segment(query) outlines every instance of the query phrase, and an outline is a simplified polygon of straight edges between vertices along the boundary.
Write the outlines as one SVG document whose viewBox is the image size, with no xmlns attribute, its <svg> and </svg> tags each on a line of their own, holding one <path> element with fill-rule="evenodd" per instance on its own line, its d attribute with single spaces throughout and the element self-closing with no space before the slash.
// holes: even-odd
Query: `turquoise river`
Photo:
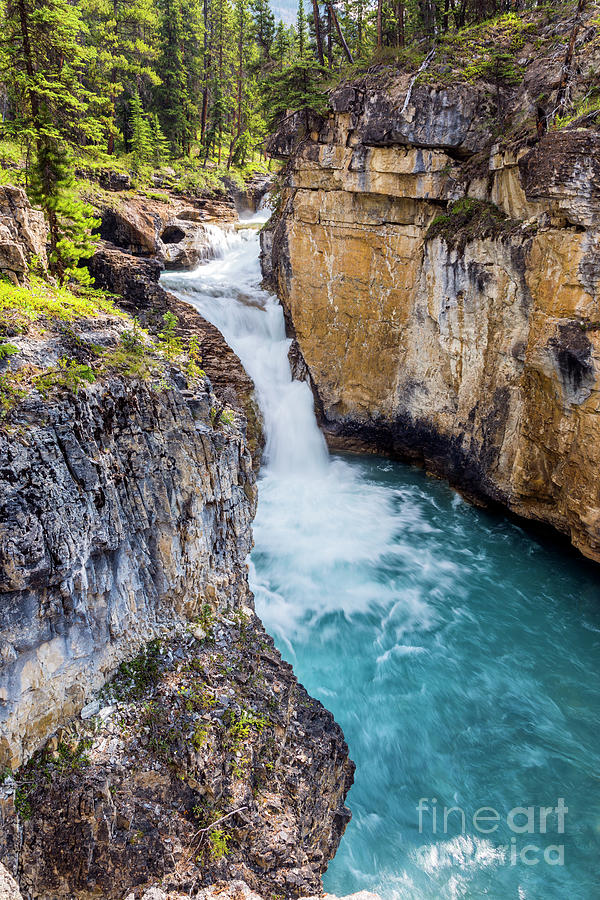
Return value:
<svg viewBox="0 0 600 900">
<path fill-rule="evenodd" d="M 589 900 L 600 897 L 600 584 L 598 569 L 558 543 L 536 537 L 510 520 L 473 508 L 445 484 L 416 469 L 378 457 L 329 456 L 315 420 L 309 387 L 291 379 L 282 311 L 276 299 L 260 289 L 255 232 L 213 234 L 217 257 L 189 273 L 168 273 L 163 281 L 218 326 L 255 381 L 267 435 L 250 572 L 258 612 L 306 688 L 332 711 L 344 731 L 357 772 L 348 800 L 354 816 L 325 877 L 325 890 L 340 895 L 370 889 L 386 900 L 429 900 L 482 897 L 503 900 Z"/>
</svg>

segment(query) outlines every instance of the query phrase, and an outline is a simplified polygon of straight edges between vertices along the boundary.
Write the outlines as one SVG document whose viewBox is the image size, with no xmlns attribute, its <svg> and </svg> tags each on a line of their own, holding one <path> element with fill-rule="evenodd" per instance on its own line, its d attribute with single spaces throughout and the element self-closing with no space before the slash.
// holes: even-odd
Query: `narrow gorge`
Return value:
<svg viewBox="0 0 600 900">
<path fill-rule="evenodd" d="M 395 4 L 300 4 L 295 26 L 274 23 L 268 0 L 110 4 L 107 9 L 81 0 L 21 0 L 0 10 L 9 38 L 0 53 L 9 70 L 0 138 L 0 900 L 585 900 L 599 897 L 600 657 L 600 24 L 597 1 L 567 5 Z"/>
</svg>

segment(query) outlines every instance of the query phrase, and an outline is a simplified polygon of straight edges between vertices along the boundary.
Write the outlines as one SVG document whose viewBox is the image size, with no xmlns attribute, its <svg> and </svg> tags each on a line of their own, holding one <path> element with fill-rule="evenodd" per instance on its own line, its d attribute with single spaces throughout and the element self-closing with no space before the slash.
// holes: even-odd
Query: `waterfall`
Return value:
<svg viewBox="0 0 600 900">
<path fill-rule="evenodd" d="M 228 233 L 221 243 L 215 241 L 215 247 L 223 251 L 220 257 L 191 272 L 164 276 L 165 283 L 178 292 L 221 331 L 254 381 L 265 425 L 267 467 L 276 472 L 300 473 L 325 467 L 327 461 L 327 449 L 315 419 L 312 394 L 307 384 L 292 379 L 288 358 L 290 342 L 286 337 L 283 313 L 277 299 L 257 286 L 260 278 L 257 253 L 257 234 L 251 230 Z"/>
<path fill-rule="evenodd" d="M 202 252 L 201 257 L 203 260 L 220 259 L 224 257 L 227 253 L 237 242 L 236 232 L 233 228 L 225 229 L 212 223 L 203 223 L 202 228 L 203 232 L 200 238 L 202 246 Z"/>
</svg>

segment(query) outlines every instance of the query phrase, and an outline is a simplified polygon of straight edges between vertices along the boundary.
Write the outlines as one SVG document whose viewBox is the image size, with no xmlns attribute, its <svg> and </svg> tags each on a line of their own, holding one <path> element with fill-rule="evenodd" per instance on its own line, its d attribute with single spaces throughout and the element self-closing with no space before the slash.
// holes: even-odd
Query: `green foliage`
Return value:
<svg viewBox="0 0 600 900">
<path fill-rule="evenodd" d="M 471 198 L 461 198 L 450 205 L 447 213 L 435 217 L 428 229 L 425 238 L 426 242 L 438 237 L 442 238 L 449 247 L 463 248 L 469 240 L 488 238 L 498 238 L 509 234 L 521 224 L 508 218 L 505 213 L 492 203 Z"/>
<path fill-rule="evenodd" d="M 0 343 L 0 362 L 18 353 L 19 352 L 19 348 L 12 344 L 8 343 Z"/>
<path fill-rule="evenodd" d="M 192 737 L 192 745 L 196 750 L 200 750 L 206 743 L 210 730 L 210 724 L 207 722 L 197 721 L 194 727 L 194 731 Z"/>
<path fill-rule="evenodd" d="M 183 699 L 184 703 L 184 707 L 188 712 L 195 711 L 205 711 L 216 706 L 216 698 L 208 690 L 196 686 L 192 687 L 180 687 L 177 692 Z"/>
<path fill-rule="evenodd" d="M 158 335 L 159 340 L 157 346 L 158 351 L 164 355 L 170 361 L 174 361 L 183 351 L 183 345 L 182 341 L 176 334 L 178 318 L 170 311 L 163 315 L 164 328 Z"/>
<path fill-rule="evenodd" d="M 152 160 L 155 166 L 160 166 L 169 156 L 169 143 L 162 130 L 157 113 L 154 112 L 149 115 L 148 120 L 152 149 Z M 165 195 L 156 194 L 155 199 L 169 200 Z"/>
<path fill-rule="evenodd" d="M 297 15 L 297 46 L 298 58 L 301 63 L 306 58 L 308 49 L 308 38 L 306 17 L 305 13 L 303 0 L 298 0 Z"/>
<path fill-rule="evenodd" d="M 266 717 L 247 710 L 242 710 L 238 716 L 231 711 L 228 711 L 227 718 L 229 726 L 230 744 L 231 748 L 235 751 L 241 748 L 244 743 L 249 738 L 251 731 L 255 731 L 260 734 L 270 723 Z"/>
<path fill-rule="evenodd" d="M 168 136 L 171 152 L 176 157 L 189 151 L 191 141 L 198 123 L 198 110 L 197 99 L 201 77 L 200 60 L 200 42 L 203 30 L 200 3 L 196 0 L 157 0 L 159 15 L 159 46 L 158 69 L 162 81 L 155 90 L 156 101 L 163 129 Z"/>
<path fill-rule="evenodd" d="M 189 340 L 187 352 L 188 360 L 186 368 L 186 374 L 191 381 L 197 381 L 204 378 L 206 374 L 201 367 L 202 361 L 198 339 L 194 334 Z"/>
<path fill-rule="evenodd" d="M 137 317 L 134 317 L 131 330 L 124 331 L 121 336 L 121 341 L 126 351 L 136 356 L 142 356 L 146 349 L 144 338 L 144 333 L 139 324 Z"/>
<path fill-rule="evenodd" d="M 229 748 L 233 756 L 232 771 L 236 778 L 244 777 L 250 759 L 245 752 L 247 744 L 252 732 L 259 734 L 271 724 L 266 717 L 248 710 L 242 710 L 238 716 L 230 709 L 226 713 L 226 720 L 228 727 L 228 738 Z"/>
<path fill-rule="evenodd" d="M 124 317 L 123 313 L 115 307 L 114 303 L 105 292 L 89 289 L 71 290 L 63 286 L 54 286 L 37 276 L 31 275 L 29 286 L 15 286 L 7 278 L 0 278 L 0 330 L 13 332 L 18 331 L 26 331 L 31 324 L 44 319 L 53 319 L 69 322 L 79 319 L 103 314 Z"/>
<path fill-rule="evenodd" d="M 161 671 L 160 653 L 161 643 L 159 639 L 154 639 L 147 643 L 140 653 L 134 658 L 121 664 L 114 680 L 110 686 L 111 693 L 118 699 L 130 701 L 140 697 L 157 682 Z"/>
<path fill-rule="evenodd" d="M 230 837 L 222 828 L 215 828 L 209 831 L 208 836 L 209 855 L 212 861 L 218 861 L 228 854 L 229 850 Z"/>
<path fill-rule="evenodd" d="M 234 412 L 230 408 L 212 407 L 210 411 L 210 418 L 213 429 L 218 424 L 233 426 L 235 425 L 235 421 Z"/>
<path fill-rule="evenodd" d="M 570 109 L 562 116 L 557 115 L 552 126 L 554 130 L 560 130 L 567 127 L 575 122 L 579 120 L 586 119 L 592 124 L 591 120 L 595 118 L 597 122 L 600 122 L 600 89 L 594 88 L 583 97 L 572 103 Z"/>
<path fill-rule="evenodd" d="M 65 0 L 20 0 L 7 3 L 4 9 L 6 39 L 2 51 L 11 69 L 11 87 L 16 113 L 13 129 L 26 146 L 27 172 L 31 199 L 42 207 L 48 222 L 50 237 L 49 261 L 52 272 L 62 281 L 74 276 L 84 281 L 87 275 L 79 270 L 80 261 L 90 255 L 94 244 L 91 235 L 95 222 L 88 209 L 78 198 L 73 189 L 72 148 L 96 140 L 101 134 L 100 122 L 94 112 L 96 97 L 83 85 L 84 73 L 89 55 L 80 38 L 82 26 L 79 9 Z"/>
<path fill-rule="evenodd" d="M 132 156 L 135 168 L 139 171 L 142 167 L 152 161 L 154 154 L 151 129 L 147 118 L 144 113 L 139 94 L 136 90 L 130 101 L 130 117 L 131 139 L 130 141 Z"/>
<path fill-rule="evenodd" d="M 38 375 L 33 376 L 32 381 L 33 386 L 46 398 L 53 389 L 64 388 L 77 394 L 81 386 L 94 383 L 96 379 L 95 373 L 89 365 L 80 363 L 73 359 L 63 357 L 58 360 L 58 366 L 54 369 L 49 369 Z"/>
<path fill-rule="evenodd" d="M 36 753 L 24 767 L 14 777 L 17 784 L 15 792 L 15 808 L 22 821 L 31 820 L 34 810 L 35 794 L 39 787 L 44 786 L 51 782 L 55 776 L 63 777 L 77 774 L 90 764 L 88 752 L 93 742 L 87 737 L 81 738 L 72 731 L 68 733 L 63 728 L 61 740 L 54 744 L 55 750 L 48 745 Z"/>
<path fill-rule="evenodd" d="M 327 70 L 311 60 L 302 59 L 290 65 L 278 73 L 274 73 L 266 86 L 264 104 L 267 122 L 271 128 L 291 110 L 296 111 L 325 113 L 328 107 L 328 96 L 326 85 L 329 74 Z"/>
<path fill-rule="evenodd" d="M 204 603 L 201 608 L 199 613 L 193 620 L 195 624 L 199 625 L 205 633 L 209 641 L 212 638 L 214 626 L 215 626 L 215 614 L 210 604 Z"/>
<path fill-rule="evenodd" d="M 69 742 L 63 741 L 59 742 L 57 748 L 50 757 L 52 768 L 57 771 L 60 775 L 67 775 L 79 772 L 87 766 L 90 762 L 88 751 L 93 743 L 88 737 L 81 740 L 74 739 Z M 44 755 L 45 759 L 48 760 L 48 752 L 46 751 Z"/>
<path fill-rule="evenodd" d="M 32 818 L 33 811 L 30 799 L 31 791 L 26 785 L 19 785 L 16 790 L 14 800 L 15 809 L 22 821 L 26 821 Z"/>
</svg>

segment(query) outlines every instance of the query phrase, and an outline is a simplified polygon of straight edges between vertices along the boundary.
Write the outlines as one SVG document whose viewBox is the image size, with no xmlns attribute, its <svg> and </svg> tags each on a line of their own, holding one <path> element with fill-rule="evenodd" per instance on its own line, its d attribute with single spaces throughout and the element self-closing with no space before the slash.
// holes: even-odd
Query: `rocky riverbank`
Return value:
<svg viewBox="0 0 600 900">
<path fill-rule="evenodd" d="M 27 897 L 48 898 L 139 896 L 159 880 L 163 889 L 190 896 L 212 882 L 240 879 L 266 897 L 315 894 L 350 816 L 343 803 L 354 773 L 342 734 L 329 713 L 300 687 L 255 615 L 246 573 L 256 495 L 255 475 L 262 438 L 250 380 L 216 329 L 158 285 L 160 265 L 156 252 L 133 255 L 104 242 L 90 264 L 98 285 L 118 294 L 114 301 L 76 296 L 29 274 L 38 219 L 17 188 L 21 220 L 9 236 L 20 245 L 25 267 L 14 268 L 15 308 L 3 305 L 3 339 L 11 341 L 0 371 L 2 397 L 0 491 L 0 708 L 3 778 L 0 787 L 0 860 Z M 1 889 L 15 892 L 7 877 Z"/>
<path fill-rule="evenodd" d="M 332 446 L 374 449 L 421 463 L 482 502 L 493 502 L 564 533 L 587 556 L 600 560 L 599 436 L 600 322 L 598 311 L 600 231 L 600 133 L 589 115 L 560 128 L 553 125 L 552 105 L 572 24 L 564 19 L 545 24 L 535 21 L 524 26 L 518 49 L 518 84 L 495 84 L 446 58 L 419 76 L 382 67 L 333 91 L 329 117 L 289 117 L 270 143 L 271 153 L 288 161 L 277 212 L 263 235 L 263 273 L 283 301 L 290 330 L 313 386 L 322 423 Z M 586 22 L 578 50 L 578 64 L 570 86 L 573 97 L 584 96 L 599 53 L 594 23 Z"/>
</svg>

